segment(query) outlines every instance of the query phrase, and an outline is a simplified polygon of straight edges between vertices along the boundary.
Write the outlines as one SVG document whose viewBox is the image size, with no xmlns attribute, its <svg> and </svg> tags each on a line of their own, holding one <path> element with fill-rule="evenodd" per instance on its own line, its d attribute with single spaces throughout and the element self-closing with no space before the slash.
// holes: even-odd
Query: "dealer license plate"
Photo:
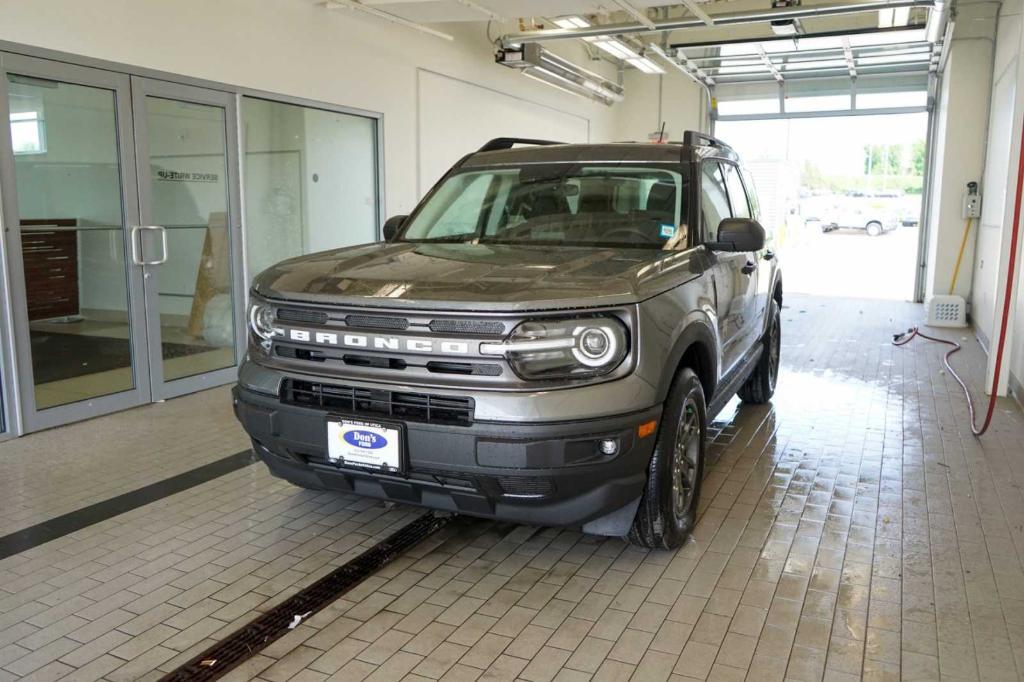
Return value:
<svg viewBox="0 0 1024 682">
<path fill-rule="evenodd" d="M 401 428 L 396 425 L 388 425 L 379 423 L 345 419 L 327 421 L 328 460 L 336 464 L 376 469 L 397 471 L 401 469 Z"/>
</svg>

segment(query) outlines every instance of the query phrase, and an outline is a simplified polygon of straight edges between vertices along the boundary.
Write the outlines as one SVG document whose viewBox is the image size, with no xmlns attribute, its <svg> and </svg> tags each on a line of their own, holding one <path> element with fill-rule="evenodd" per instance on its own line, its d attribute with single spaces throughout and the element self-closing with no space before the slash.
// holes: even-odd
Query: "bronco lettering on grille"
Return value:
<svg viewBox="0 0 1024 682">
<path fill-rule="evenodd" d="M 286 338 L 296 342 L 350 348 L 430 354 L 435 353 L 450 355 L 466 355 L 470 353 L 470 344 L 462 341 L 429 339 L 368 334 L 339 333 L 293 329 L 288 329 Z"/>
</svg>

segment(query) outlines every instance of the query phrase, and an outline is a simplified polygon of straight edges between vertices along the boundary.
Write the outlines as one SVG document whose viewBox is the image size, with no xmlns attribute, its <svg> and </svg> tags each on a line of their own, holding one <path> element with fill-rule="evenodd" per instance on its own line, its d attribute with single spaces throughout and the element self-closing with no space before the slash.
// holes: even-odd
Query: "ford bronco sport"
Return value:
<svg viewBox="0 0 1024 682">
<path fill-rule="evenodd" d="M 528 524 L 570 526 L 595 534 L 625 536 L 647 548 L 679 547 L 695 525 L 709 421 L 736 392 L 746 403 L 766 403 L 774 391 L 779 365 L 781 282 L 775 256 L 766 247 L 752 186 L 735 153 L 718 140 L 691 131 L 680 144 L 567 144 L 500 138 L 458 161 L 410 214 L 386 221 L 383 242 L 306 255 L 281 262 L 257 276 L 251 293 L 249 350 L 235 389 L 235 412 L 271 473 L 308 488 L 344 491 L 391 501 Z"/>
</svg>

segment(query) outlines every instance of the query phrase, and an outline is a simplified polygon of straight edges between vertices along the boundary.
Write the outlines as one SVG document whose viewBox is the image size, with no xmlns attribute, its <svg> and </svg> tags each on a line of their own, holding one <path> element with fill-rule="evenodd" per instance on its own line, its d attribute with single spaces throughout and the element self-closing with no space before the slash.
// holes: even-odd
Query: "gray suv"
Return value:
<svg viewBox="0 0 1024 682">
<path fill-rule="evenodd" d="M 257 277 L 251 293 L 249 349 L 234 392 L 236 413 L 270 472 L 306 488 L 338 490 L 395 502 L 527 524 L 569 526 L 594 534 L 624 536 L 647 548 L 679 547 L 695 525 L 710 420 L 736 392 L 747 403 L 764 403 L 773 395 L 779 366 L 781 280 L 775 256 L 766 246 L 752 186 L 734 151 L 714 138 L 690 132 L 681 144 L 563 144 L 501 137 L 460 160 L 409 215 L 392 218 L 384 226 L 385 241 L 298 257 L 278 263 Z"/>
</svg>

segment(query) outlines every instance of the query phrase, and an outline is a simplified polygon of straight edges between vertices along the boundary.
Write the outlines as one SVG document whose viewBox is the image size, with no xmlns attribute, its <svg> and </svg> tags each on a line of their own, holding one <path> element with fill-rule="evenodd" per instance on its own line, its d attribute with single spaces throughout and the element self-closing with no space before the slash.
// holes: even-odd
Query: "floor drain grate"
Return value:
<svg viewBox="0 0 1024 682">
<path fill-rule="evenodd" d="M 178 682 L 216 679 L 251 657 L 288 632 L 297 615 L 304 620 L 332 603 L 367 577 L 446 525 L 451 517 L 427 513 L 406 525 L 379 543 L 214 645 L 162 678 L 164 682 Z"/>
</svg>

